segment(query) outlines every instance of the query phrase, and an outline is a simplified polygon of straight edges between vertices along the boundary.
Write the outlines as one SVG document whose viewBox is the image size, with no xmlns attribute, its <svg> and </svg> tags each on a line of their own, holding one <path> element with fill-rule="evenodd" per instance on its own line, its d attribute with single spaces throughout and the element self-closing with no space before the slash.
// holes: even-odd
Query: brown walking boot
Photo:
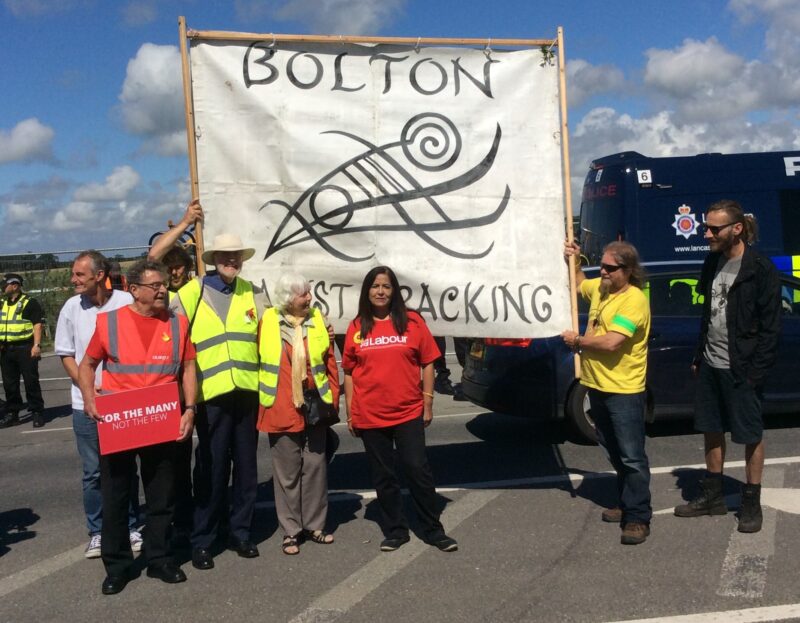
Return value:
<svg viewBox="0 0 800 623">
<path fill-rule="evenodd" d="M 613 507 L 615 508 L 604 509 L 601 515 L 602 521 L 609 523 L 620 523 L 622 520 L 623 513 L 621 508 L 617 507 Z"/>
<path fill-rule="evenodd" d="M 645 542 L 650 533 L 650 528 L 648 524 L 636 522 L 629 522 L 622 528 L 621 544 L 632 545 L 637 545 Z"/>
</svg>

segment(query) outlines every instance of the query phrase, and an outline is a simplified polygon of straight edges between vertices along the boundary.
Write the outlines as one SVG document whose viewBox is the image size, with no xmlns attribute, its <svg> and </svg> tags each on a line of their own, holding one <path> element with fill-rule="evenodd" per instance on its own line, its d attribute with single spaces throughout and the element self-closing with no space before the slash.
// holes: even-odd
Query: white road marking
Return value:
<svg viewBox="0 0 800 623">
<path fill-rule="evenodd" d="M 786 605 L 763 607 L 726 611 L 713 612 L 666 617 L 617 621 L 612 623 L 762 623 L 793 620 L 800 618 L 800 604 L 786 604 Z"/>
<path fill-rule="evenodd" d="M 84 552 L 85 546 L 81 545 L 32 565 L 14 574 L 0 580 L 0 598 L 12 592 L 29 585 L 77 562 L 85 559 Z"/>
<path fill-rule="evenodd" d="M 744 597 L 750 599 L 762 598 L 766 584 L 768 564 L 775 551 L 775 539 L 777 511 L 771 508 L 764 508 L 762 529 L 758 533 L 746 534 L 740 533 L 735 527 L 731 536 L 725 558 L 723 562 L 717 595 L 727 597 Z M 763 482 L 780 488 L 784 481 L 784 470 L 775 466 L 764 469 Z"/>
<path fill-rule="evenodd" d="M 42 428 L 34 430 L 29 430 L 21 431 L 21 434 L 32 434 L 53 432 L 60 431 L 67 431 L 67 430 L 71 431 L 74 429 L 70 426 L 71 427 L 49 428 Z"/>
<path fill-rule="evenodd" d="M 312 602 L 307 609 L 291 619 L 290 623 L 332 623 L 345 615 L 348 611 L 381 585 L 412 562 L 423 553 L 432 548 L 416 538 L 396 552 L 381 554 L 352 574 L 336 586 Z M 443 523 L 451 530 L 500 495 L 501 491 L 477 491 L 469 494 L 446 508 L 442 516 Z"/>
</svg>

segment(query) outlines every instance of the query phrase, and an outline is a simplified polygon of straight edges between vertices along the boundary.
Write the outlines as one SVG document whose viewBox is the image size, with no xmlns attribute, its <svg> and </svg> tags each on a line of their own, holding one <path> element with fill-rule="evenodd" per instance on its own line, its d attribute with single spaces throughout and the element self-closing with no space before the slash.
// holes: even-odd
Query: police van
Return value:
<svg viewBox="0 0 800 623">
<path fill-rule="evenodd" d="M 616 240 L 628 240 L 639 249 L 649 277 L 644 291 L 649 298 L 652 316 L 647 379 L 648 420 L 690 417 L 693 411 L 694 381 L 689 369 L 697 341 L 703 300 L 695 288 L 702 263 L 709 250 L 701 228 L 706 207 L 721 199 L 734 199 L 757 218 L 759 229 L 757 248 L 772 258 L 781 272 L 783 305 L 782 332 L 778 360 L 765 385 L 765 413 L 800 411 L 800 293 L 800 151 L 726 155 L 708 154 L 686 157 L 648 158 L 636 152 L 625 152 L 593 160 L 584 184 L 581 204 L 579 240 L 589 276 L 599 263 L 604 245 Z M 595 434 L 585 390 L 574 377 L 573 356 L 558 337 L 533 340 L 472 340 L 462 379 L 462 389 L 467 399 L 490 410 L 542 420 L 566 420 L 578 440 L 593 441 Z"/>
<path fill-rule="evenodd" d="M 623 152 L 593 161 L 584 184 L 580 211 L 581 247 L 591 266 L 598 264 L 604 245 L 616 240 L 627 240 L 636 245 L 649 264 L 671 262 L 702 261 L 708 251 L 701 226 L 705 208 L 722 198 L 739 201 L 746 213 L 752 213 L 758 221 L 760 233 L 757 245 L 762 252 L 770 256 L 782 272 L 800 274 L 800 151 L 722 155 L 715 153 L 684 157 L 648 158 L 636 152 Z"/>
</svg>

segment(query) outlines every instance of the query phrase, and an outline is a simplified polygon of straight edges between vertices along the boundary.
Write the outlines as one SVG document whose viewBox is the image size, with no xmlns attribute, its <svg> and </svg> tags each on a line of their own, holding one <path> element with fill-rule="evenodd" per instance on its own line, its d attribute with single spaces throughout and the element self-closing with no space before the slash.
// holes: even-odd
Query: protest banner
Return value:
<svg viewBox="0 0 800 623">
<path fill-rule="evenodd" d="M 245 264 L 242 276 L 269 291 L 282 271 L 293 270 L 310 278 L 315 302 L 340 334 L 355 315 L 361 281 L 371 267 L 385 263 L 397 272 L 408 306 L 422 313 L 435 335 L 533 337 L 555 335 L 571 325 L 570 273 L 563 260 L 563 238 L 571 236 L 571 208 L 567 180 L 565 100 L 561 32 L 557 40 L 527 40 L 519 50 L 497 49 L 508 42 L 466 48 L 423 39 L 412 45 L 389 39 L 284 36 L 188 31 L 191 89 L 186 90 L 193 187 L 205 207 L 205 238 L 227 231 L 238 233 L 257 254 Z"/>
<path fill-rule="evenodd" d="M 105 455 L 116 452 L 175 440 L 179 437 L 181 412 L 177 383 L 171 383 L 101 395 L 96 396 L 96 407 L 103 420 L 98 423 L 98 432 L 101 454 Z"/>
</svg>

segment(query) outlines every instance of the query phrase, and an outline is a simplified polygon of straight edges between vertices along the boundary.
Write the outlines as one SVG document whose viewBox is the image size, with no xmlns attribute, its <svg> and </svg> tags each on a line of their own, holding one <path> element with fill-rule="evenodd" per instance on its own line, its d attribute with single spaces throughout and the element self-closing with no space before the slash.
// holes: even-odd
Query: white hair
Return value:
<svg viewBox="0 0 800 623">
<path fill-rule="evenodd" d="M 310 289 L 309 281 L 303 276 L 298 273 L 289 272 L 281 275 L 275 285 L 273 302 L 281 311 L 285 311 L 291 300 L 294 296 L 303 294 Z"/>
</svg>

